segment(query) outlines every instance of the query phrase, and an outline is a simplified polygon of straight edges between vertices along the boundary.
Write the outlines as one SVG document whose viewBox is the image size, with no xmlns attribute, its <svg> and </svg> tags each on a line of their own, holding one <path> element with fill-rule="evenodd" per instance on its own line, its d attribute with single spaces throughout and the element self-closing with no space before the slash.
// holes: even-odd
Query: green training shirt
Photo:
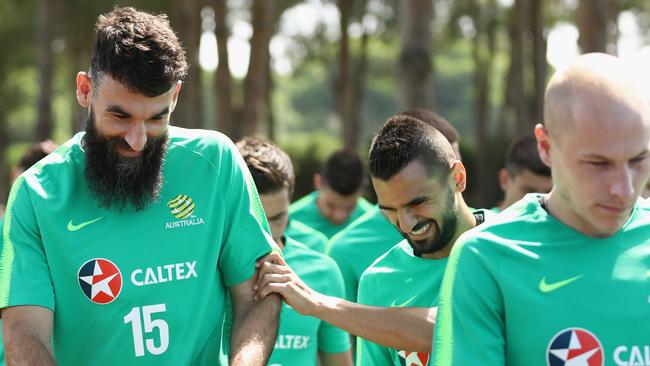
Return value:
<svg viewBox="0 0 650 366">
<path fill-rule="evenodd" d="M 358 199 L 355 209 L 347 220 L 342 224 L 338 225 L 334 225 L 322 216 L 317 206 L 318 191 L 315 191 L 291 204 L 289 210 L 290 220 L 298 221 L 322 233 L 328 238 L 330 238 L 343 229 L 370 209 L 373 206 L 363 198 Z"/>
<path fill-rule="evenodd" d="M 588 366 L 650 366 L 650 203 L 639 199 L 630 218 L 618 232 L 607 238 L 589 237 L 560 222 L 548 213 L 540 203 L 540 195 L 530 194 L 489 223 L 461 237 L 453 248 L 443 282 L 434 342 L 435 364 L 440 366 L 463 365 L 500 365 L 517 366 L 538 365 L 561 366 L 581 365 Z"/>
<path fill-rule="evenodd" d="M 404 239 L 375 261 L 362 275 L 358 290 L 358 303 L 374 306 L 389 307 L 431 307 L 437 303 L 438 292 L 448 258 L 438 259 L 419 258 L 415 256 L 409 243 Z M 393 365 L 423 366 L 428 364 L 429 354 L 397 350 L 379 345 L 357 336 L 356 366 Z"/>
<path fill-rule="evenodd" d="M 334 259 L 340 268 L 345 285 L 345 296 L 347 300 L 356 302 L 358 285 L 362 274 L 378 257 L 385 253 L 403 239 L 400 233 L 381 213 L 379 207 L 375 206 L 329 240 L 325 253 Z"/>
<path fill-rule="evenodd" d="M 289 220 L 287 227 L 285 231 L 285 235 L 314 250 L 320 253 L 324 252 L 328 240 L 326 236 L 320 232 L 296 220 Z"/>
<path fill-rule="evenodd" d="M 351 347 L 349 334 L 315 317 L 301 315 L 283 302 L 280 319 L 280 324 L 274 349 L 268 364 L 272 366 L 290 366 L 294 365 L 307 366 L 316 366 L 318 362 L 318 351 L 329 353 L 347 352 Z M 286 261 L 298 276 L 310 287 L 316 291 L 330 296 L 341 297 L 344 291 L 341 275 L 334 261 L 322 254 L 317 252 L 290 238 L 286 237 L 283 255 Z"/>
<path fill-rule="evenodd" d="M 449 258 L 435 259 L 423 258 L 415 256 L 411 247 L 407 240 L 403 240 L 377 259 L 362 275 L 359 285 L 358 302 L 362 304 L 385 307 L 430 307 L 437 306 L 442 278 Z M 397 350 L 381 346 L 361 338 L 357 338 L 357 366 L 386 365 L 403 366 L 424 366 L 429 364 L 430 355 L 426 353 L 420 353 L 407 350 Z M 476 210 L 472 209 L 478 226 L 495 214 L 488 210 Z"/>
<path fill-rule="evenodd" d="M 84 176 L 85 155 L 81 146 L 83 133 L 78 134 L 46 158 L 23 174 L 12 188 L 4 222 L 4 234 L 0 256 L 0 308 L 19 305 L 38 305 L 53 310 L 53 351 L 59 365 L 216 365 L 219 352 L 226 287 L 236 285 L 252 277 L 256 259 L 270 252 L 274 247 L 256 190 L 243 160 L 230 140 L 219 133 L 170 127 L 168 148 L 163 169 L 164 182 L 159 201 L 138 212 L 127 210 L 123 212 L 102 208 L 87 187 Z"/>
</svg>

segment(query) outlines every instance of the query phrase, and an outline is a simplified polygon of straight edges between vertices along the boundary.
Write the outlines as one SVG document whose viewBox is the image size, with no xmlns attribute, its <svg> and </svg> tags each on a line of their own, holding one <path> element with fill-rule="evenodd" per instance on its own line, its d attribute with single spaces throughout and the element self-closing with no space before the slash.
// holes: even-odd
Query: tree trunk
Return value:
<svg viewBox="0 0 650 366">
<path fill-rule="evenodd" d="M 38 57 L 39 79 L 39 88 L 37 125 L 36 138 L 38 141 L 51 138 L 53 130 L 53 122 L 51 101 L 52 99 L 52 81 L 54 69 L 53 59 L 52 44 L 54 36 L 54 16 L 55 0 L 39 0 L 38 13 L 38 42 L 39 48 Z"/>
<path fill-rule="evenodd" d="M 273 13 L 274 9 L 272 1 L 264 0 L 254 0 L 252 6 L 252 18 L 253 34 L 251 40 L 251 49 L 249 65 L 244 85 L 243 130 L 244 135 L 248 136 L 256 134 L 260 125 L 268 125 L 269 102 L 268 97 L 270 52 L 269 48 L 271 39 L 273 32 Z"/>
<path fill-rule="evenodd" d="M 341 37 L 339 47 L 338 62 L 339 66 L 338 95 L 338 103 L 339 111 L 342 127 L 342 138 L 345 147 L 350 147 L 354 145 L 355 136 L 354 138 L 353 116 L 354 100 L 353 102 L 354 87 L 351 72 L 351 61 L 348 29 L 351 17 L 354 0 L 338 0 L 337 4 L 340 12 L 340 29 Z"/>
<path fill-rule="evenodd" d="M 367 73 L 368 57 L 368 46 L 369 36 L 366 31 L 362 34 L 359 58 L 354 73 L 353 87 L 352 110 L 350 122 L 344 143 L 345 147 L 352 149 L 357 149 L 358 147 L 361 134 L 361 129 L 363 118 L 362 111 L 363 113 L 363 98 Z"/>
<path fill-rule="evenodd" d="M 543 110 L 544 96 L 546 84 L 547 72 L 547 61 L 546 57 L 547 49 L 547 38 L 545 32 L 545 11 L 544 0 L 531 0 L 530 13 L 530 27 L 532 35 L 533 45 L 533 61 L 534 91 L 532 109 L 529 116 L 533 119 L 528 123 L 534 124 L 543 122 Z"/>
<path fill-rule="evenodd" d="M 202 0 L 186 0 L 184 1 L 171 1 L 171 7 L 170 16 L 173 28 L 177 31 L 178 36 L 186 52 L 186 55 L 189 66 L 187 77 L 184 81 L 177 105 L 172 119 L 176 125 L 191 128 L 201 128 L 203 124 L 202 122 L 201 103 L 201 70 L 199 62 L 199 52 L 201 33 L 202 33 L 200 11 L 203 4 Z"/>
<path fill-rule="evenodd" d="M 607 52 L 608 40 L 608 29 L 607 0 L 580 0 L 578 5 L 577 20 L 579 32 L 579 38 L 578 42 L 582 53 L 599 52 Z"/>
<path fill-rule="evenodd" d="M 402 0 L 400 4 L 399 24 L 402 47 L 399 58 L 398 74 L 399 82 L 399 106 L 400 110 L 419 108 L 433 108 L 432 53 L 433 36 L 431 24 L 433 19 L 433 0 Z"/>
<path fill-rule="evenodd" d="M 515 0 L 512 7 L 511 11 L 509 35 L 511 47 L 510 54 L 510 65 L 507 79 L 505 105 L 506 110 L 514 112 L 515 124 L 516 131 L 521 131 L 529 122 L 525 82 L 525 62 L 523 42 L 526 29 L 526 5 L 527 0 Z"/>
<path fill-rule="evenodd" d="M 227 42 L 230 34 L 227 22 L 227 0 L 213 0 L 213 5 L 215 12 L 215 33 L 217 40 L 218 63 L 215 81 L 216 90 L 217 120 L 214 127 L 232 138 L 233 136 L 233 121 L 232 98 L 232 78 L 229 67 Z"/>
<path fill-rule="evenodd" d="M 494 27 L 489 24 L 481 24 L 484 20 L 479 20 L 475 22 L 482 25 L 477 28 L 477 34 L 474 39 L 473 55 L 474 63 L 474 67 L 476 126 L 476 133 L 478 145 L 477 172 L 478 178 L 477 191 L 478 195 L 476 203 L 477 207 L 482 207 L 488 204 L 492 199 L 493 192 L 495 187 L 493 176 L 491 172 L 491 160 L 488 152 L 490 151 L 489 140 L 490 98 L 491 76 L 493 68 L 493 62 L 495 51 L 496 36 Z M 487 20 L 488 23 L 492 20 Z"/>
</svg>

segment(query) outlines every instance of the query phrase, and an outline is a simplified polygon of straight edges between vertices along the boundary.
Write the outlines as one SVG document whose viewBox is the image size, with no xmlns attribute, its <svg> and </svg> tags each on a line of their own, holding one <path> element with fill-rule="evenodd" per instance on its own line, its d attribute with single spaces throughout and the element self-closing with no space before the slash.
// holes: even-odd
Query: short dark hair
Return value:
<svg viewBox="0 0 650 366">
<path fill-rule="evenodd" d="M 152 97 L 160 95 L 167 91 L 177 82 L 185 77 L 188 67 L 184 51 L 176 35 L 170 26 L 167 16 L 163 14 L 155 15 L 139 11 L 130 7 L 115 7 L 110 13 L 99 16 L 95 26 L 95 38 L 93 44 L 90 72 L 93 82 L 99 82 L 103 76 L 108 75 L 123 84 L 131 90 Z"/>
<path fill-rule="evenodd" d="M 386 181 L 393 177 L 409 164 L 414 161 L 419 160 L 427 167 L 429 176 L 435 175 L 442 179 L 447 177 L 451 170 L 451 163 L 457 160 L 449 142 L 441 133 L 431 126 L 412 116 L 402 114 L 390 117 L 374 138 L 370 149 L 369 158 L 370 173 L 374 177 Z"/>
<path fill-rule="evenodd" d="M 530 135 L 524 135 L 512 141 L 507 150 L 505 158 L 505 168 L 511 176 L 515 176 L 519 174 L 524 170 L 528 170 L 538 175 L 550 176 L 551 174 L 550 168 L 541 160 L 537 147 L 537 141 L 535 137 Z"/>
<path fill-rule="evenodd" d="M 22 155 L 17 167 L 20 171 L 25 171 L 42 159 L 51 153 L 56 150 L 57 146 L 52 140 L 46 140 L 41 142 L 34 144 Z"/>
<path fill-rule="evenodd" d="M 292 163 L 288 155 L 276 145 L 269 141 L 257 138 L 246 137 L 238 142 L 236 145 L 243 157 L 253 178 L 257 189 L 260 194 L 268 194 L 275 193 L 286 187 L 290 196 L 293 192 L 295 181 L 295 177 Z"/>
<path fill-rule="evenodd" d="M 399 113 L 416 118 L 430 125 L 440 132 L 450 143 L 458 143 L 460 139 L 460 135 L 459 133 L 448 120 L 436 113 L 430 110 L 421 108 L 418 108 L 410 110 Z"/>
<path fill-rule="evenodd" d="M 325 185 L 332 189 L 339 194 L 344 196 L 348 196 L 357 192 L 363 187 L 365 179 L 365 172 L 364 165 L 358 154 L 354 151 L 350 149 L 342 149 L 331 154 L 322 167 L 320 173 L 322 181 Z"/>
</svg>

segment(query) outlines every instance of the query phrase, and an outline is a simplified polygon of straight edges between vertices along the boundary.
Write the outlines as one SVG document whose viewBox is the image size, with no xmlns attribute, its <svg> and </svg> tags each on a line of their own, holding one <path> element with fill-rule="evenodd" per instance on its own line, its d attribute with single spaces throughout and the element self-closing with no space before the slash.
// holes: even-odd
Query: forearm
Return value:
<svg viewBox="0 0 650 366">
<path fill-rule="evenodd" d="M 5 350 L 5 355 L 7 366 L 47 366 L 56 365 L 50 347 L 44 344 L 39 340 L 35 338 L 13 333 L 7 334 L 3 334 L 3 339 Z"/>
<path fill-rule="evenodd" d="M 235 314 L 231 339 L 231 365 L 241 366 L 256 365 L 265 365 L 273 349 L 277 334 L 278 320 L 281 307 L 281 302 L 278 295 L 267 296 L 263 301 L 252 303 L 246 311 Z"/>
<path fill-rule="evenodd" d="M 312 310 L 312 315 L 357 336 L 378 344 L 395 349 L 406 349 L 410 351 L 431 353 L 431 349 L 436 310 L 435 308 L 417 308 L 413 307 L 397 308 L 367 306 L 332 297 L 320 295 Z"/>
<path fill-rule="evenodd" d="M 353 364 L 352 352 L 350 351 L 342 352 L 338 353 L 320 352 L 319 350 L 319 358 L 321 366 L 352 366 Z"/>
<path fill-rule="evenodd" d="M 5 358 L 8 366 L 47 366 L 56 365 L 51 346 L 51 326 L 53 313 L 49 310 L 41 307 L 21 306 L 2 309 L 2 315 L 3 319 L 2 324 L 2 339 L 4 344 Z"/>
</svg>

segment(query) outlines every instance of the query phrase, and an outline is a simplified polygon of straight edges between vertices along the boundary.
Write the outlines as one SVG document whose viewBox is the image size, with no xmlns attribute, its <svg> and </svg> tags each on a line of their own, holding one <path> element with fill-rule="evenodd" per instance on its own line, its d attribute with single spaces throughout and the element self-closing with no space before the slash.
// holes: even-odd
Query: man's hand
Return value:
<svg viewBox="0 0 650 366">
<path fill-rule="evenodd" d="M 303 315 L 315 315 L 317 305 L 324 300 L 325 296 L 309 288 L 293 271 L 287 264 L 279 253 L 274 252 L 261 259 L 256 264 L 256 283 L 253 289 L 255 292 L 255 299 L 260 300 L 272 293 L 276 293 L 280 295 L 287 304 L 291 306 L 294 310 Z"/>
</svg>

